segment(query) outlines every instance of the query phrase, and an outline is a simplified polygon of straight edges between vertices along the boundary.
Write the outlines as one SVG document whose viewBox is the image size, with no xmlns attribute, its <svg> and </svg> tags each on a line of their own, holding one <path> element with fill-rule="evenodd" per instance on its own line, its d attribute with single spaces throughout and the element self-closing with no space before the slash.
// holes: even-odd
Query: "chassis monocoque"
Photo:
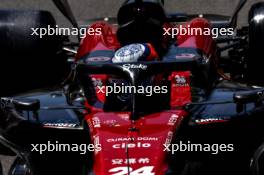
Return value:
<svg viewBox="0 0 264 175">
<path fill-rule="evenodd" d="M 262 63 L 261 59 L 264 21 L 264 3 L 259 3 L 252 6 L 249 16 L 249 26 L 237 30 L 237 35 L 230 37 L 220 37 L 215 41 L 210 37 L 201 39 L 212 42 L 208 50 L 172 45 L 170 50 L 160 61 L 124 63 L 93 62 L 90 52 L 81 56 L 76 62 L 72 63 L 70 77 L 58 88 L 38 91 L 1 99 L 0 126 L 0 153 L 17 157 L 10 169 L 9 175 L 28 174 L 38 175 L 43 174 L 69 174 L 124 175 L 128 174 L 135 175 L 165 175 L 188 174 L 192 175 L 207 174 L 263 174 L 263 122 L 264 107 L 262 103 L 264 90 L 262 86 L 264 82 L 261 72 Z M 104 104 L 95 100 L 89 100 L 94 96 L 93 82 L 86 77 L 99 74 L 120 76 L 132 85 L 138 86 L 142 80 L 152 76 L 162 74 L 163 78 L 162 84 L 170 87 L 169 92 L 163 95 L 154 95 L 148 98 L 134 93 L 130 94 L 129 105 L 127 109 L 117 108 L 112 99 Z M 87 152 L 83 155 L 78 152 L 49 152 L 42 154 L 32 151 L 32 144 L 41 144 L 51 142 L 74 144 L 101 144 L 101 152 Z M 173 153 L 165 149 L 164 144 L 175 145 L 181 142 L 203 144 L 233 144 L 231 152 L 220 152 L 216 154 L 205 152 L 194 152 L 190 151 Z M 232 18 L 215 15 L 202 15 L 210 20 L 212 25 L 216 27 L 236 27 L 237 14 L 246 2 L 241 0 Z M 187 22 L 196 16 L 194 15 L 173 14 L 168 16 L 169 22 Z M 55 1 L 59 8 L 76 27 L 76 23 L 66 2 Z M 184 92 L 188 89 L 190 101 L 181 95 L 172 95 L 175 87 L 183 88 Z M 171 81 L 169 77 L 184 76 L 183 72 L 190 72 L 184 82 Z M 228 57 L 223 57 L 222 52 L 229 50 Z M 218 59 L 217 67 L 212 67 L 214 59 Z M 64 47 L 73 47 L 77 45 L 67 43 Z M 136 164 L 127 160 L 136 159 Z M 1 13 L 10 14 L 9 10 Z M 86 43 L 84 39 L 80 48 Z"/>
</svg>

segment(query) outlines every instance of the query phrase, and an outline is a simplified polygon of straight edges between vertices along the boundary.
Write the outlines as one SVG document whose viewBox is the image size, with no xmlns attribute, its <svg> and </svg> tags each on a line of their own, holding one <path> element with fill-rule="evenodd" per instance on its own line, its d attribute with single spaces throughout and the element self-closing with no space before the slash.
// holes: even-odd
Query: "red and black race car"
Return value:
<svg viewBox="0 0 264 175">
<path fill-rule="evenodd" d="M 13 43 L 20 44 L 23 34 L 28 35 L 24 25 L 19 25 L 22 18 L 29 23 L 25 26 L 30 29 L 39 26 L 56 25 L 51 13 L 40 11 L 29 12 L 21 11 L 0 11 L 0 35 L 10 42 L 3 46 L 14 58 L 25 53 L 25 47 L 37 48 L 27 55 L 35 63 L 34 56 L 39 51 L 44 51 L 42 56 L 56 57 L 53 67 L 49 70 L 51 75 L 56 71 L 65 72 L 67 66 L 63 58 L 70 58 L 70 74 L 59 88 L 38 91 L 15 96 L 1 98 L 0 123 L 0 154 L 17 157 L 10 169 L 9 175 L 73 174 L 94 175 L 202 175 L 207 174 L 218 175 L 237 174 L 254 175 L 263 174 L 263 142 L 264 110 L 263 99 L 262 44 L 264 40 L 264 3 L 256 3 L 250 9 L 248 26 L 237 29 L 237 16 L 247 0 L 240 1 L 232 17 L 208 14 L 200 15 L 176 14 L 167 14 L 163 8 L 164 2 L 159 0 L 128 0 L 120 7 L 117 18 L 106 18 L 89 25 L 87 31 L 95 31 L 99 34 L 87 35 L 79 43 L 67 42 L 62 38 L 51 38 L 27 40 L 26 45 L 13 54 Z M 58 8 L 72 23 L 74 27 L 79 27 L 66 1 L 53 0 Z M 32 70 L 48 81 L 41 66 L 34 66 L 30 71 L 20 72 L 26 75 L 32 74 Z M 47 77 L 56 81 L 59 77 Z M 11 34 L 16 37 L 8 38 Z M 53 54 L 60 50 L 60 54 Z M 220 33 L 211 33 L 216 30 Z M 4 65 L 11 64 L 6 61 Z M 75 53 L 76 46 L 79 50 Z"/>
</svg>

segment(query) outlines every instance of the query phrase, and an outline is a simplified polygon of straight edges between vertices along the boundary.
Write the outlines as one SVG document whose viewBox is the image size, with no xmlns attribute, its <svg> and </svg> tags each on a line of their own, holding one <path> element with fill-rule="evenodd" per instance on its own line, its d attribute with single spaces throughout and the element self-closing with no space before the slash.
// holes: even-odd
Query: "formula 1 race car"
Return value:
<svg viewBox="0 0 264 175">
<path fill-rule="evenodd" d="M 13 175 L 72 174 L 95 175 L 226 175 L 232 174 L 249 175 L 258 175 L 264 173 L 264 133 L 264 109 L 263 100 L 264 94 L 261 56 L 264 38 L 264 3 L 257 3 L 252 6 L 249 15 L 249 25 L 238 29 L 237 24 L 237 16 L 247 0 L 241 0 L 231 17 L 208 14 L 198 15 L 176 14 L 167 14 L 163 8 L 164 0 L 128 0 L 120 7 L 117 18 L 106 18 L 90 24 L 87 31 L 96 31 L 100 34 L 86 35 L 80 43 L 70 43 L 61 38 L 47 38 L 43 40 L 27 40 L 29 46 L 43 50 L 43 46 L 49 46 L 46 55 L 51 52 L 56 59 L 55 66 L 63 65 L 58 70 L 63 71 L 68 70 L 68 65 L 65 61 L 65 56 L 70 64 L 70 74 L 61 86 L 8 97 L 1 97 L 0 124 L 0 155 L 16 156 L 8 174 Z M 39 26 L 56 25 L 50 13 L 41 11 L 36 12 L 14 11 L 0 11 L 7 18 L 0 18 L 0 36 L 18 36 L 27 33 L 24 26 L 14 25 L 21 18 L 34 20 L 27 24 L 28 30 Z M 57 7 L 77 29 L 78 24 L 66 0 L 53 0 Z M 37 65 L 33 70 L 45 77 Z M 190 32 L 193 28 L 202 33 L 201 35 Z M 21 54 L 26 53 L 25 48 L 21 46 Z M 6 44 L 5 49 L 10 46 L 14 49 L 12 44 Z M 35 57 L 35 50 L 29 56 Z M 11 62 L 4 62 L 3 68 Z M 54 50 L 60 52 L 59 56 L 55 54 Z M 77 55 L 73 49 L 78 47 Z M 215 38 L 213 31 L 218 31 Z M 17 41 L 16 37 L 9 41 Z M 51 77 L 58 81 L 58 77 Z M 180 30 L 188 32 L 183 34 Z"/>
</svg>

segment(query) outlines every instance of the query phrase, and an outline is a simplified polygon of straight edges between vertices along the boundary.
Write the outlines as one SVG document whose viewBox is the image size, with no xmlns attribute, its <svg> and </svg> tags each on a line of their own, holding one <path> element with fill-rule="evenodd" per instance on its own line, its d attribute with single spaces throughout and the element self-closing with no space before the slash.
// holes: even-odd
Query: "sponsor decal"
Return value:
<svg viewBox="0 0 264 175">
<path fill-rule="evenodd" d="M 149 143 L 145 143 L 140 142 L 136 143 L 126 143 L 114 144 L 112 147 L 115 149 L 121 149 L 132 148 L 130 149 L 135 148 L 150 148 L 151 146 L 151 144 Z"/>
<path fill-rule="evenodd" d="M 119 167 L 113 168 L 109 170 L 110 175 L 128 175 L 126 174 L 135 175 L 155 175 L 155 173 L 153 173 L 154 166 L 145 166 L 138 169 L 133 169 L 130 167 L 125 166 L 123 167 Z"/>
<path fill-rule="evenodd" d="M 150 159 L 148 158 L 130 158 L 128 159 L 112 159 L 112 165 L 121 165 L 126 164 L 124 165 L 131 164 L 129 165 L 136 164 L 148 164 L 150 163 Z"/>
<path fill-rule="evenodd" d="M 178 115 L 174 114 L 173 114 L 169 120 L 168 125 L 173 126 L 177 121 L 179 117 Z"/>
<path fill-rule="evenodd" d="M 223 122 L 227 121 L 223 118 L 219 119 L 221 118 L 209 118 L 207 119 L 198 119 L 194 121 L 197 123 L 201 123 L 199 124 L 206 123 L 221 122 Z"/>
<path fill-rule="evenodd" d="M 65 128 L 74 128 L 78 125 L 77 124 L 69 123 L 44 123 L 44 125 L 43 123 L 44 127 L 50 127 Z"/>
<path fill-rule="evenodd" d="M 124 71 L 125 70 L 129 69 L 127 70 L 134 69 L 139 69 L 146 70 L 147 69 L 147 65 L 139 64 L 140 65 L 132 64 L 124 64 L 123 67 Z"/>
<path fill-rule="evenodd" d="M 169 131 L 164 145 L 170 145 L 172 141 L 173 137 L 173 132 L 171 131 Z"/>
<path fill-rule="evenodd" d="M 104 124 L 108 125 L 110 127 L 116 127 L 121 125 L 117 123 L 119 122 L 115 120 L 106 120 L 108 121 L 104 121 Z"/>
<path fill-rule="evenodd" d="M 177 86 L 179 87 L 182 86 L 180 87 L 185 86 L 189 86 L 189 84 L 188 84 L 185 76 L 176 75 L 175 77 L 176 85 Z"/>
<path fill-rule="evenodd" d="M 95 155 L 99 153 L 102 149 L 100 142 L 99 136 L 95 136 L 93 137 L 94 141 L 95 149 L 96 147 L 94 154 L 95 152 Z"/>
<path fill-rule="evenodd" d="M 89 57 L 91 58 L 87 58 L 86 60 L 87 64 L 89 62 L 105 62 L 111 60 L 111 58 L 107 57 Z"/>
<path fill-rule="evenodd" d="M 158 141 L 158 138 L 154 137 L 139 137 L 135 138 L 129 137 L 127 138 L 115 138 L 107 139 L 107 142 L 122 142 L 137 141 Z"/>
<path fill-rule="evenodd" d="M 118 114 L 118 115 L 121 119 L 126 120 L 128 121 L 130 117 L 128 114 Z"/>
<path fill-rule="evenodd" d="M 100 128 L 101 127 L 101 123 L 99 118 L 98 117 L 94 117 L 93 119 L 92 117 L 92 123 L 94 128 Z"/>
<path fill-rule="evenodd" d="M 197 55 L 193 54 L 187 53 L 184 53 L 176 55 L 176 59 L 179 58 L 193 58 Z"/>
</svg>

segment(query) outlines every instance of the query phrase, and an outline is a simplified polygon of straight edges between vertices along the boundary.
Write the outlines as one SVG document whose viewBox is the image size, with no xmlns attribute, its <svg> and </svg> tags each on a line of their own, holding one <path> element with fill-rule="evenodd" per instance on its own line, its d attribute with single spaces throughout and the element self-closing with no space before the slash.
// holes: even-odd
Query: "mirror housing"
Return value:
<svg viewBox="0 0 264 175">
<path fill-rule="evenodd" d="M 256 107 L 262 105 L 262 101 L 264 100 L 264 91 L 263 89 L 259 89 L 259 90 L 246 91 L 246 92 L 235 93 L 233 97 L 234 102 L 237 104 L 237 112 L 239 113 L 243 111 L 245 105 L 249 103 L 254 103 Z"/>
<path fill-rule="evenodd" d="M 262 99 L 260 98 L 263 98 L 263 95 L 261 91 L 250 91 L 248 92 L 243 92 L 234 94 L 234 97 L 233 98 L 235 103 L 245 104 L 250 103 L 254 103 Z"/>
</svg>

